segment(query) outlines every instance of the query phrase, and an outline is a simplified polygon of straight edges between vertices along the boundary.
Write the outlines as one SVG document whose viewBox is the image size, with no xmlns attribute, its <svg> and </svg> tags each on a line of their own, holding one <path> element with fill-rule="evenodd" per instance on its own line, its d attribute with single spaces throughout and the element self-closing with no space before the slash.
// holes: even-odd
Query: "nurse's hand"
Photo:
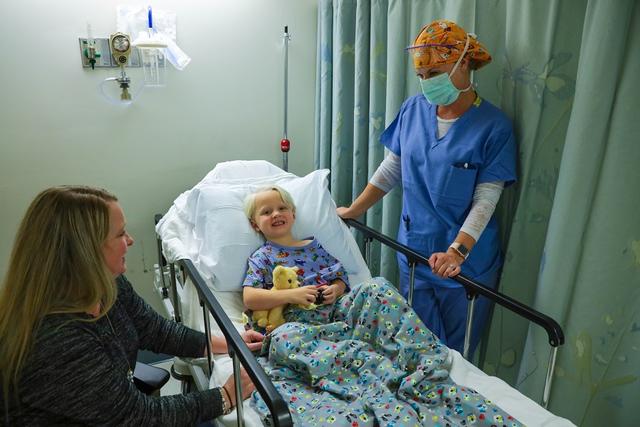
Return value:
<svg viewBox="0 0 640 427">
<path fill-rule="evenodd" d="M 354 219 L 361 215 L 356 212 L 350 207 L 338 207 L 336 210 L 337 214 L 342 218 L 347 219 L 351 218 Z"/>
<path fill-rule="evenodd" d="M 461 272 L 460 266 L 465 259 L 459 256 L 459 255 L 446 252 L 438 252 L 432 254 L 429 259 L 429 264 L 431 267 L 433 273 L 442 278 L 446 278 L 456 276 Z"/>
<path fill-rule="evenodd" d="M 368 183 L 362 193 L 353 201 L 349 207 L 338 207 L 336 210 L 338 215 L 342 218 L 346 219 L 350 218 L 354 219 L 359 217 L 362 215 L 372 206 L 386 194 L 386 192 L 370 183 Z"/>
</svg>

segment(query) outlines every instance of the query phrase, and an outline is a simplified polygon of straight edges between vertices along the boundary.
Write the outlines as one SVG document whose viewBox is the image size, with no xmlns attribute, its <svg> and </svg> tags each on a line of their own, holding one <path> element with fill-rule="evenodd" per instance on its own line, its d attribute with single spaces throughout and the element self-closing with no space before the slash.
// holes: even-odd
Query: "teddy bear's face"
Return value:
<svg viewBox="0 0 640 427">
<path fill-rule="evenodd" d="M 275 288 L 280 289 L 286 289 L 295 288 L 299 286 L 297 273 L 298 269 L 295 267 L 291 267 L 277 266 L 273 272 L 273 283 Z"/>
</svg>

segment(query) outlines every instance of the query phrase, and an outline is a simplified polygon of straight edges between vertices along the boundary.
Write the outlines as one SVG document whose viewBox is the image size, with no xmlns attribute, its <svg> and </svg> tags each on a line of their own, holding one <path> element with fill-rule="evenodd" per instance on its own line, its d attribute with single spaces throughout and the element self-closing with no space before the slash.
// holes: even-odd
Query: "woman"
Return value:
<svg viewBox="0 0 640 427">
<path fill-rule="evenodd" d="M 429 255 L 430 269 L 420 265 L 416 270 L 414 308 L 428 327 L 451 348 L 463 351 L 467 301 L 464 288 L 447 278 L 462 273 L 492 288 L 496 286 L 502 260 L 499 248 L 498 229 L 493 213 L 503 188 L 515 182 L 515 143 L 510 121 L 500 110 L 478 96 L 471 82 L 471 73 L 492 61 L 490 55 L 474 37 L 452 21 L 438 20 L 424 27 L 408 49 L 412 54 L 422 93 L 411 97 L 404 102 L 397 117 L 382 134 L 381 141 L 390 152 L 374 174 L 369 184 L 350 206 L 337 208 L 342 218 L 354 218 L 361 215 L 401 181 L 403 190 L 403 206 L 398 238 L 400 242 Z M 484 297 L 476 302 L 471 351 L 476 347 L 488 315 L 489 303 Z M 401 290 L 404 296 L 408 294 L 409 269 L 405 257 L 398 256 L 401 273 Z"/>
<path fill-rule="evenodd" d="M 122 274 L 126 271 L 125 254 L 134 241 L 126 231 L 124 214 L 115 196 L 105 191 L 88 187 L 63 186 L 44 190 L 32 202 L 19 228 L 0 297 L 0 368 L 2 383 L 3 418 L 7 425 L 67 425 L 71 424 L 114 425 L 193 425 L 231 411 L 235 404 L 234 382 L 231 377 L 222 387 L 202 392 L 157 398 L 148 396 L 137 390 L 131 378 L 138 348 L 187 357 L 202 357 L 205 353 L 206 335 L 162 318 L 139 297 Z M 251 349 L 260 349 L 262 336 L 252 330 L 243 336 Z M 248 397 L 255 388 L 244 370 L 241 377 L 244 397 Z M 211 338 L 213 352 L 226 352 L 226 344 L 222 338 Z"/>
</svg>

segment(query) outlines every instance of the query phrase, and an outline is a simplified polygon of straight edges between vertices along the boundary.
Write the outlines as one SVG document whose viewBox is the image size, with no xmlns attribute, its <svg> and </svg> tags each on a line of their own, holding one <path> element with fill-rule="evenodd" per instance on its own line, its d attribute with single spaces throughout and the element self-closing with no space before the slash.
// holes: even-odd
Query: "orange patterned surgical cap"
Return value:
<svg viewBox="0 0 640 427">
<path fill-rule="evenodd" d="M 471 65 L 472 69 L 478 69 L 490 62 L 492 58 L 484 46 L 477 40 L 475 35 L 468 33 L 461 27 L 452 21 L 444 20 L 436 20 L 422 28 L 415 40 L 413 45 L 406 49 L 413 55 L 414 65 L 416 69 L 421 68 L 428 68 L 444 64 L 455 63 L 460 57 L 464 49 L 467 39 L 467 35 L 469 35 L 469 44 L 466 55 L 472 60 Z"/>
</svg>

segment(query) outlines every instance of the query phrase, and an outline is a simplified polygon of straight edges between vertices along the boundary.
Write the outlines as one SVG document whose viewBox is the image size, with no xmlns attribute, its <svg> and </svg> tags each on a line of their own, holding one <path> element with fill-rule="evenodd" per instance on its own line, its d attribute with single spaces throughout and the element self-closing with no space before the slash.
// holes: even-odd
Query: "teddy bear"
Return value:
<svg viewBox="0 0 640 427">
<path fill-rule="evenodd" d="M 253 312 L 252 317 L 254 322 L 259 326 L 265 328 L 268 333 L 286 322 L 283 316 L 283 311 L 287 304 L 279 305 L 268 310 L 258 310 Z M 298 267 L 286 267 L 278 264 L 273 271 L 273 287 L 269 290 L 274 291 L 296 288 L 299 287 L 298 272 Z M 315 303 L 308 306 L 301 307 L 307 309 L 311 309 L 315 308 Z"/>
</svg>

